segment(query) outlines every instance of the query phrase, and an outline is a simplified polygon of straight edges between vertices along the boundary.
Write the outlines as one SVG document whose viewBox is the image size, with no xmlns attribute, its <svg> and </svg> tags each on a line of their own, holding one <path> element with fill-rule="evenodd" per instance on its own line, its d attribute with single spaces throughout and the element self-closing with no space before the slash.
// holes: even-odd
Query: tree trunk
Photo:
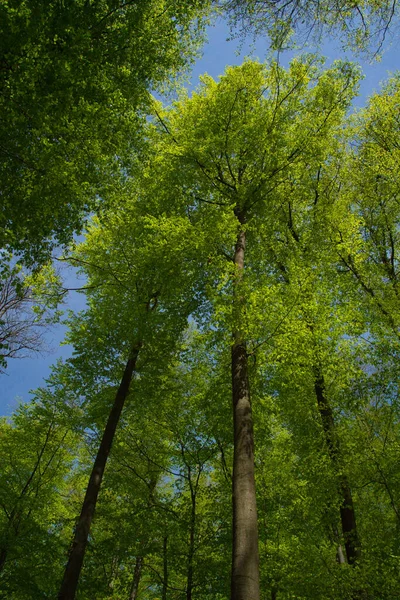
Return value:
<svg viewBox="0 0 400 600">
<path fill-rule="evenodd" d="M 343 536 L 344 538 L 347 561 L 350 565 L 354 565 L 361 555 L 361 546 L 356 525 L 355 514 L 350 486 L 346 475 L 341 472 L 340 458 L 340 445 L 335 426 L 332 410 L 325 393 L 325 385 L 323 375 L 317 369 L 315 380 L 315 390 L 327 446 L 329 454 L 335 469 L 339 474 L 338 491 L 341 498 L 340 514 Z"/>
<path fill-rule="evenodd" d="M 142 571 L 143 561 L 143 557 L 139 556 L 136 559 L 136 560 L 133 579 L 129 597 L 129 600 L 137 600 L 138 592 L 139 585 Z"/>
<path fill-rule="evenodd" d="M 341 542 L 341 537 L 338 530 L 337 526 L 333 526 L 332 528 L 333 538 L 336 544 L 337 544 L 336 561 L 340 564 L 346 564 L 347 562 L 344 554 L 343 549 Z"/>
<path fill-rule="evenodd" d="M 163 579 L 162 596 L 162 600 L 167 600 L 168 578 L 168 555 L 167 557 L 168 538 L 166 535 L 163 539 Z"/>
<path fill-rule="evenodd" d="M 340 564 L 345 564 L 346 562 L 342 547 L 342 546 L 343 545 L 339 544 L 337 550 L 337 562 Z"/>
<path fill-rule="evenodd" d="M 74 600 L 88 539 L 91 523 L 94 515 L 97 499 L 101 484 L 105 467 L 120 417 L 129 389 L 141 345 L 139 342 L 134 347 L 126 364 L 124 373 L 113 403 L 94 464 L 87 488 L 80 516 L 76 526 L 74 537 L 59 594 L 57 600 Z"/>
<path fill-rule="evenodd" d="M 196 497 L 192 489 L 191 492 L 191 514 L 190 521 L 189 544 L 187 572 L 186 600 L 192 600 L 193 580 L 193 561 L 195 549 L 195 538 L 196 516 Z"/>
<path fill-rule="evenodd" d="M 0 548 L 0 573 L 3 569 L 7 558 L 8 551 L 6 548 L 2 548 L 1 550 Z"/>
<path fill-rule="evenodd" d="M 234 263 L 236 268 L 233 304 L 233 342 L 231 350 L 232 388 L 234 431 L 234 455 L 232 488 L 233 500 L 233 541 L 231 587 L 231 600 L 259 600 L 259 567 L 257 515 L 254 464 L 254 441 L 252 415 L 248 374 L 248 359 L 243 325 L 245 312 L 245 299 L 241 291 L 243 277 L 246 237 L 245 230 L 240 230 L 235 248 Z M 243 214 L 237 213 L 240 224 L 244 225 L 245 219 Z"/>
</svg>

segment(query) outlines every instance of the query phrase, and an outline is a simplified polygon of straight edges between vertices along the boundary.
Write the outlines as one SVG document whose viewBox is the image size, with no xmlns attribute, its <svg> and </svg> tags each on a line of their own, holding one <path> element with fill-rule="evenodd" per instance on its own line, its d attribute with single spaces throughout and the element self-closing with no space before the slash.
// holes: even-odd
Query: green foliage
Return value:
<svg viewBox="0 0 400 600">
<path fill-rule="evenodd" d="M 76 437 L 66 424 L 59 421 L 59 413 L 52 403 L 52 398 L 48 398 L 36 399 L 29 405 L 21 406 L 14 415 L 11 424 L 3 418 L 0 431 L 0 447 L 2 467 L 0 485 L 1 493 L 0 497 L 1 513 L 0 527 L 1 579 L 1 597 L 36 598 L 50 597 L 54 590 L 54 582 L 59 577 L 64 545 L 67 541 L 62 528 L 71 516 L 64 501 L 69 489 L 68 475 L 76 455 Z"/>
<path fill-rule="evenodd" d="M 124 183 L 116 185 L 108 209 L 89 223 L 86 238 L 64 258 L 84 273 L 87 309 L 68 318 L 67 342 L 74 346 L 73 358 L 56 365 L 46 387 L 39 391 L 34 405 L 20 409 L 13 423 L 2 423 L 0 445 L 8 486 L 1 486 L 3 544 L 9 551 L 0 581 L 10 598 L 54 597 L 75 516 L 79 511 L 91 463 L 130 349 L 139 340 L 143 343 L 128 399 L 107 464 L 77 598 L 128 599 L 137 572 L 139 599 L 227 599 L 231 543 L 231 476 L 233 457 L 230 357 L 233 329 L 238 328 L 246 339 L 255 428 L 255 453 L 262 597 L 281 600 L 355 598 L 391 600 L 397 596 L 400 520 L 398 330 L 397 276 L 398 266 L 398 147 L 397 138 L 398 80 L 396 76 L 360 113 L 345 121 L 357 84 L 358 70 L 344 62 L 325 70 L 313 56 L 294 60 L 288 69 L 251 62 L 228 70 L 218 83 L 206 76 L 193 96 L 183 94 L 167 109 L 152 100 L 152 119 L 145 122 L 146 148 Z M 341 522 L 344 480 L 350 489 L 362 551 L 354 566 L 345 562 L 346 535 Z M 232 258 L 240 226 L 247 232 L 244 276 L 240 284 L 243 311 L 235 312 L 232 297 L 236 274 Z M 56 286 L 53 275 L 37 278 L 38 289 Z M 15 505 L 21 524 L 17 532 L 7 523 Z M 37 468 L 25 493 L 21 494 L 37 463 L 49 464 L 48 468 Z M 317 395 L 317 382 L 323 380 L 324 407 Z M 51 441 L 43 445 L 51 423 Z M 47 580 L 41 561 L 46 561 Z"/>
<path fill-rule="evenodd" d="M 194 57 L 206 23 L 208 2 L 148 1 L 119 3 L 105 0 L 98 2 L 35 2 L 28 0 L 13 4 L 3 0 L 0 4 L 0 108 L 2 115 L 0 134 L 2 208 L 0 245 L 21 254 L 28 263 L 44 261 L 56 243 L 68 244 L 73 234 L 81 229 L 84 217 L 106 203 L 109 191 L 119 178 L 123 178 L 127 168 L 129 155 L 140 147 L 141 118 L 138 111 L 147 105 L 148 88 L 159 89 L 180 73 Z"/>
<path fill-rule="evenodd" d="M 241 35 L 269 35 L 273 48 L 282 49 L 292 45 L 304 45 L 310 42 L 319 43 L 332 36 L 337 36 L 343 47 L 358 52 L 364 52 L 377 58 L 389 34 L 398 27 L 398 6 L 386 0 L 375 0 L 356 2 L 341 0 L 335 3 L 317 0 L 276 0 L 220 0 L 218 3 L 222 10 L 226 11 L 230 19 L 233 33 Z"/>
</svg>

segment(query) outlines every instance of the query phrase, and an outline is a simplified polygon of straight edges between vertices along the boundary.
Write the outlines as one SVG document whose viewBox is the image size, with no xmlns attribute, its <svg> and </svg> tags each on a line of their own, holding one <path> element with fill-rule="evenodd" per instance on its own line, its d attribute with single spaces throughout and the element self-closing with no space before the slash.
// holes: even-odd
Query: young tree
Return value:
<svg viewBox="0 0 400 600">
<path fill-rule="evenodd" d="M 67 513 L 61 496 L 68 493 L 68 474 L 76 454 L 77 436 L 72 430 L 69 422 L 65 420 L 51 393 L 39 393 L 31 403 L 18 408 L 10 423 L 3 419 L 1 424 L 0 449 L 2 464 L 0 502 L 1 507 L 0 528 L 0 588 L 6 595 L 20 598 L 19 593 L 38 599 L 44 593 L 51 593 L 53 581 L 58 575 L 62 532 L 61 524 L 66 521 Z"/>
</svg>

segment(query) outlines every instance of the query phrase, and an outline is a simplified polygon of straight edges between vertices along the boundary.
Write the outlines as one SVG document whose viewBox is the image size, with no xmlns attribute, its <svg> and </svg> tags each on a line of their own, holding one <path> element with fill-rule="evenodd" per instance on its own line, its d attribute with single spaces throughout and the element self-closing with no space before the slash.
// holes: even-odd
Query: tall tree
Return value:
<svg viewBox="0 0 400 600">
<path fill-rule="evenodd" d="M 139 339 L 131 349 L 119 387 L 106 424 L 90 477 L 80 515 L 75 528 L 74 537 L 58 598 L 63 600 L 75 598 L 76 591 L 85 553 L 89 533 L 105 468 L 122 410 L 129 392 L 130 385 L 136 365 L 142 343 Z"/>
<path fill-rule="evenodd" d="M 174 0 L 151 0 L 119 2 L 104 0 L 97 2 L 50 2 L 25 0 L 17 5 L 2 1 L 0 7 L 0 105 L 3 116 L 0 129 L 0 186 L 2 197 L 1 231 L 0 246 L 12 249 L 30 263 L 45 260 L 54 244 L 69 244 L 74 232 L 81 230 L 84 216 L 106 202 L 109 188 L 126 172 L 128 157 L 133 148 L 138 149 L 140 122 L 138 110 L 146 105 L 147 89 L 160 88 L 176 76 L 194 57 L 203 32 L 209 5 L 209 1 L 181 2 Z"/>
<path fill-rule="evenodd" d="M 167 154 L 162 167 L 174 177 L 175 189 L 179 184 L 185 189 L 187 209 L 194 219 L 201 219 L 208 226 L 218 252 L 228 259 L 224 268 L 214 275 L 218 283 L 219 295 L 212 298 L 217 315 L 215 327 L 223 327 L 224 340 L 231 334 L 231 362 L 234 438 L 232 598 L 238 600 L 259 597 L 257 519 L 254 468 L 254 446 L 248 371 L 248 344 L 250 340 L 252 273 L 246 275 L 245 260 L 246 245 L 249 234 L 255 249 L 250 261 L 250 269 L 259 270 L 255 265 L 260 256 L 257 252 L 257 228 L 268 222 L 271 238 L 278 233 L 274 224 L 274 197 L 282 184 L 289 181 L 295 186 L 297 170 L 307 168 L 324 160 L 326 153 L 323 143 L 339 123 L 351 99 L 356 73 L 346 64 L 321 74 L 311 60 L 307 62 L 294 61 L 287 73 L 275 64 L 268 70 L 264 65 L 248 62 L 238 69 L 229 69 L 218 84 L 208 77 L 204 77 L 202 88 L 190 99 L 185 98 L 164 114 L 157 112 L 160 132 L 160 150 Z M 295 237 L 289 200 L 289 221 L 284 224 Z M 223 225 L 216 229 L 215 218 Z"/>
<path fill-rule="evenodd" d="M 82 358 L 82 367 L 91 369 L 95 380 L 102 376 L 95 370 L 99 360 L 102 371 L 107 372 L 106 362 L 116 365 L 113 377 L 119 371 L 118 359 L 124 359 L 126 363 L 103 433 L 86 492 L 59 595 L 60 599 L 74 598 L 78 582 L 98 495 L 107 461 L 137 363 L 138 358 L 144 351 L 144 360 L 154 360 L 154 351 L 165 363 L 173 346 L 179 341 L 179 335 L 193 306 L 193 300 L 183 297 L 193 280 L 193 272 L 187 269 L 184 261 L 173 272 L 167 267 L 168 281 L 164 267 L 166 251 L 172 251 L 177 258 L 177 245 L 169 246 L 174 236 L 184 249 L 193 236 L 189 224 L 179 219 L 152 223 L 150 218 L 142 217 L 136 208 L 134 197 L 122 215 L 117 206 L 107 216 L 106 228 L 94 224 L 89 232 L 86 240 L 74 254 L 73 259 L 88 275 L 89 306 L 84 323 L 82 315 L 71 323 L 70 341 L 74 344 L 76 354 Z M 88 348 L 88 341 L 94 337 L 98 340 L 95 348 Z M 181 241 L 182 230 L 190 235 L 186 243 Z M 157 234 L 159 238 L 158 249 L 155 242 Z"/>
</svg>

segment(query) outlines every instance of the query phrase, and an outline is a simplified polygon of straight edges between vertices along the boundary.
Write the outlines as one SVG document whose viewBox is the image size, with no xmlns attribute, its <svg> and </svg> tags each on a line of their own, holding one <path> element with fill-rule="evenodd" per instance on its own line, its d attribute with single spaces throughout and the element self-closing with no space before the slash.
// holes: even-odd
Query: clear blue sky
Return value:
<svg viewBox="0 0 400 600">
<path fill-rule="evenodd" d="M 0 415 L 9 415 L 16 406 L 19 401 L 28 401 L 30 397 L 29 391 L 43 385 L 45 378 L 49 375 L 51 366 L 59 358 L 67 358 L 71 352 L 71 348 L 67 346 L 60 346 L 64 333 L 64 329 L 61 325 L 46 334 L 47 351 L 39 355 L 24 359 L 10 361 L 6 374 L 0 376 Z M 209 41 L 204 50 L 203 56 L 194 67 L 191 79 L 191 85 L 196 87 L 199 75 L 206 72 L 215 78 L 222 74 L 227 65 L 240 64 L 252 49 L 252 56 L 264 60 L 268 47 L 267 40 L 260 40 L 252 47 L 246 43 L 237 55 L 238 41 L 227 41 L 229 30 L 224 22 L 220 21 L 209 31 Z M 359 60 L 365 77 L 361 85 L 360 95 L 355 103 L 358 107 L 364 105 L 367 97 L 375 91 L 379 90 L 380 84 L 384 80 L 400 66 L 398 44 L 385 52 L 380 63 L 369 64 L 364 60 Z M 335 59 L 344 57 L 352 59 L 351 55 L 345 56 L 334 42 L 326 42 L 321 51 L 322 55 L 326 57 L 328 64 Z M 68 307 L 75 311 L 84 307 L 84 298 L 75 292 L 71 292 L 68 301 Z M 77 287 L 77 282 L 70 273 L 66 281 L 66 287 Z M 290 60 L 290 55 L 282 55 L 281 60 L 285 65 Z"/>
</svg>

